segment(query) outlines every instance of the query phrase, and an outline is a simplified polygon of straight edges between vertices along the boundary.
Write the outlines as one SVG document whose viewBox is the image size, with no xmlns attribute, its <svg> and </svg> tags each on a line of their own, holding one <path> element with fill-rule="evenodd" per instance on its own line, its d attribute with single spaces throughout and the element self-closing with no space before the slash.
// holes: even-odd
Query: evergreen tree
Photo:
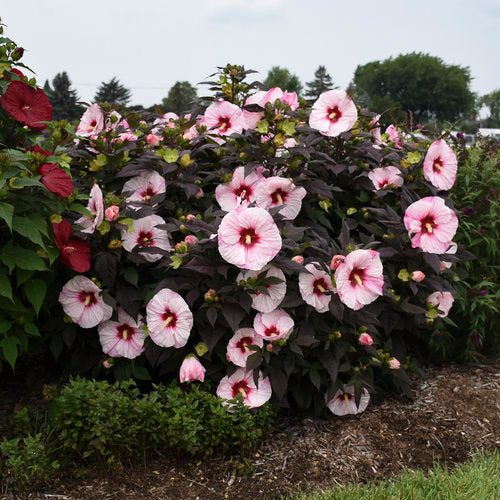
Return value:
<svg viewBox="0 0 500 500">
<path fill-rule="evenodd" d="M 66 120 L 71 121 L 79 119 L 83 111 L 82 107 L 78 105 L 78 98 L 76 90 L 71 88 L 72 85 L 67 73 L 64 70 L 64 72 L 56 74 L 52 81 L 52 87 L 47 80 L 44 85 L 44 89 L 53 107 L 53 120 Z"/>
<path fill-rule="evenodd" d="M 177 81 L 170 89 L 167 97 L 162 100 L 162 106 L 166 112 L 173 112 L 179 115 L 188 110 L 192 101 L 196 99 L 197 95 L 196 89 L 187 81 Z"/>
<path fill-rule="evenodd" d="M 328 73 L 325 66 L 319 66 L 314 75 L 314 80 L 306 83 L 307 90 L 306 91 L 306 96 L 312 100 L 316 100 L 323 92 L 339 87 L 334 87 L 331 76 Z"/>
<path fill-rule="evenodd" d="M 126 106 L 130 100 L 132 95 L 130 90 L 123 86 L 115 76 L 108 82 L 102 82 L 97 91 L 94 97 L 94 101 L 99 102 L 106 102 L 115 106 Z"/>
<path fill-rule="evenodd" d="M 268 88 L 278 87 L 285 91 L 292 92 L 296 92 L 298 95 L 302 90 L 302 85 L 299 78 L 295 75 L 290 72 L 287 68 L 283 68 L 279 66 L 273 66 L 269 71 L 264 83 Z"/>
</svg>

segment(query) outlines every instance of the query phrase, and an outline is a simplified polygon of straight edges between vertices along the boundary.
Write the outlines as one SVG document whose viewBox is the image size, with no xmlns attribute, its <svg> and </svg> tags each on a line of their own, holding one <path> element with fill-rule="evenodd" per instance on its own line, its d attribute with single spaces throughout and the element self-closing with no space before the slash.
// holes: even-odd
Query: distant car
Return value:
<svg viewBox="0 0 500 500">
<path fill-rule="evenodd" d="M 479 128 L 478 131 L 478 135 L 480 135 L 483 137 L 493 137 L 496 139 L 500 139 L 500 129 L 496 128 Z"/>
</svg>

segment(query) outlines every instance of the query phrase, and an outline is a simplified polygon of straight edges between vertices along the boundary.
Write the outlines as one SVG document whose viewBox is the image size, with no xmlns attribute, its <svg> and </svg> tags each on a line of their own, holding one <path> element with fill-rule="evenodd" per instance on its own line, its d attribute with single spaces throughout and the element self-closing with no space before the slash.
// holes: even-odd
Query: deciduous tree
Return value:
<svg viewBox="0 0 500 500">
<path fill-rule="evenodd" d="M 296 92 L 298 95 L 302 90 L 302 85 L 298 76 L 291 73 L 287 68 L 283 68 L 279 66 L 273 66 L 269 71 L 266 78 L 263 83 L 266 86 L 270 88 L 279 87 L 283 90 L 287 90 L 289 92 Z"/>
</svg>

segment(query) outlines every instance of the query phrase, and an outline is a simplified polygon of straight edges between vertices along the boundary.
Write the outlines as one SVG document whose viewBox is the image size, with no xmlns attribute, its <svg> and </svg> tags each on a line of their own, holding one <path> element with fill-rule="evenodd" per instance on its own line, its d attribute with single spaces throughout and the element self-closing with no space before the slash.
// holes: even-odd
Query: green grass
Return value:
<svg viewBox="0 0 500 500">
<path fill-rule="evenodd" d="M 459 500 L 463 499 L 472 500 L 491 500 L 500 499 L 500 452 L 496 451 L 474 456 L 472 461 L 464 464 L 450 471 L 437 463 L 427 474 L 421 471 L 406 471 L 393 480 L 356 486 L 339 487 L 322 493 L 304 494 L 294 497 L 294 500 Z"/>
</svg>

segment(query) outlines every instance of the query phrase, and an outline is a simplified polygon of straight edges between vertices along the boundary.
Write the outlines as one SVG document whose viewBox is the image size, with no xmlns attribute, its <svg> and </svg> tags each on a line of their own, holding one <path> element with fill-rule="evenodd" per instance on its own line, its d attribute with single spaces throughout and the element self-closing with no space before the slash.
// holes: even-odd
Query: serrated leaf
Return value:
<svg viewBox="0 0 500 500">
<path fill-rule="evenodd" d="M 16 232 L 27 238 L 36 244 L 45 249 L 45 245 L 41 236 L 40 232 L 30 219 L 22 217 L 14 217 L 12 221 L 12 229 Z"/>
<path fill-rule="evenodd" d="M 163 159 L 168 163 L 174 163 L 179 157 L 179 152 L 175 149 L 173 149 L 167 148 L 163 154 Z"/>
<path fill-rule="evenodd" d="M 7 224 L 11 231 L 12 231 L 12 221 L 14 212 L 14 208 L 13 206 L 3 202 L 0 202 L 0 218 L 2 218 Z"/>
<path fill-rule="evenodd" d="M 419 162 L 421 157 L 420 152 L 416 151 L 414 151 L 409 153 L 407 158 L 409 163 L 411 164 L 415 164 Z"/>
<path fill-rule="evenodd" d="M 43 280 L 39 279 L 29 280 L 23 287 L 26 296 L 33 306 L 36 312 L 37 316 L 43 303 L 46 293 L 47 289 L 46 284 Z"/>
</svg>

